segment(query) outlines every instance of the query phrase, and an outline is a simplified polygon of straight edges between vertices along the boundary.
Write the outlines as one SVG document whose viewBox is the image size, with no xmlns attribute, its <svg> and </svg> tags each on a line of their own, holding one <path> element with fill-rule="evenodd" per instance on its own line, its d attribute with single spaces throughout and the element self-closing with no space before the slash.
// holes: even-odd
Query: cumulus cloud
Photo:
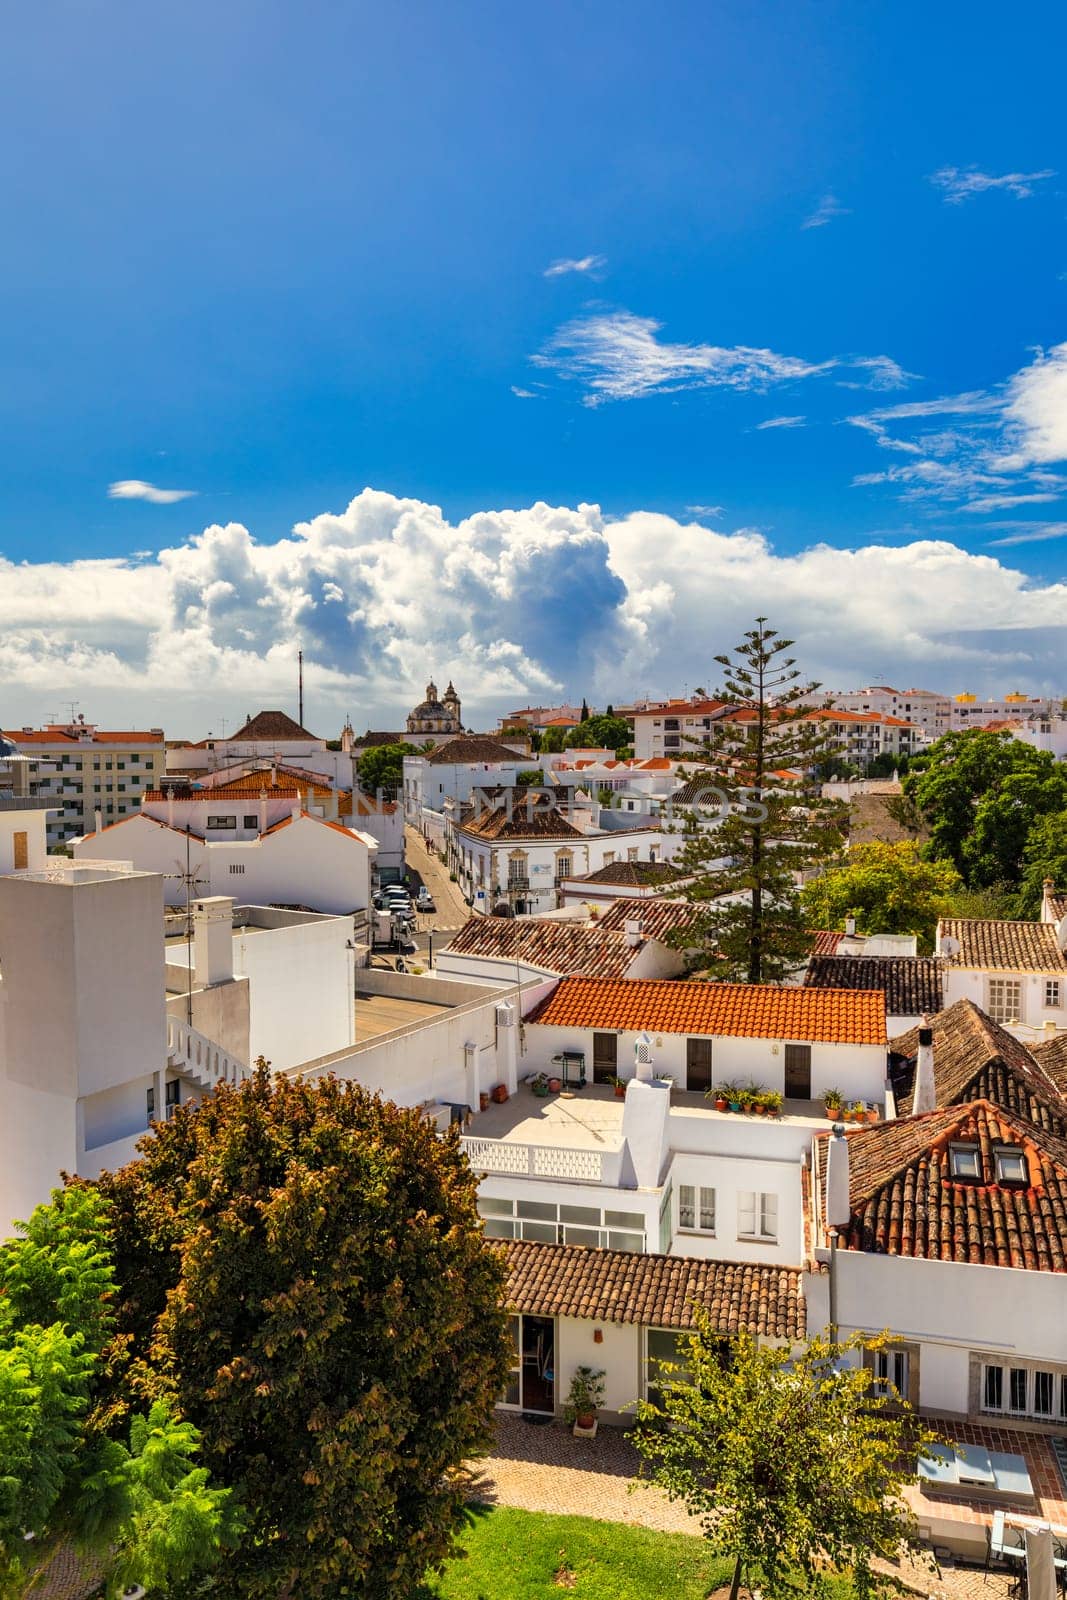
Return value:
<svg viewBox="0 0 1067 1600">
<path fill-rule="evenodd" d="M 833 193 L 827 192 L 822 198 L 812 213 L 800 224 L 803 229 L 818 228 L 824 226 L 837 217 L 851 214 L 850 209 L 841 205 Z"/>
<path fill-rule="evenodd" d="M 829 684 L 846 684 L 880 670 L 954 689 L 994 690 L 1004 677 L 1035 690 L 1058 683 L 1067 586 L 1035 583 L 991 555 L 973 556 L 942 539 L 842 551 L 822 545 L 782 555 L 755 529 L 725 531 L 640 510 L 611 521 L 593 504 L 478 512 L 453 524 L 437 506 L 366 489 L 341 512 L 316 515 L 276 542 L 261 543 L 241 524 L 216 525 L 144 562 L 113 560 L 0 565 L 5 618 L 0 657 L 9 720 L 38 720 L 69 694 L 95 719 L 163 725 L 171 736 L 195 736 L 266 704 L 294 709 L 297 650 L 304 649 L 308 722 L 330 735 L 350 708 L 360 726 L 398 726 L 431 674 L 458 684 L 468 721 L 489 726 L 511 703 L 586 695 L 602 703 L 716 677 L 712 656 L 732 643 L 758 612 L 795 637 L 804 667 Z"/>
<path fill-rule="evenodd" d="M 895 405 L 847 418 L 847 422 L 867 432 L 880 447 L 909 458 L 883 470 L 858 474 L 853 484 L 891 484 L 899 487 L 902 499 L 955 501 L 974 513 L 1057 499 L 1065 484 L 1049 467 L 1067 459 L 1067 347 L 1066 343 L 1036 353 L 1033 361 L 996 389 Z"/>
<path fill-rule="evenodd" d="M 817 376 L 839 368 L 853 368 L 867 374 L 856 386 L 880 389 L 904 382 L 908 375 L 888 356 L 836 358 L 816 362 L 758 347 L 670 343 L 658 337 L 663 324 L 625 310 L 595 312 L 566 322 L 531 360 L 534 364 L 584 388 L 583 403 L 589 406 L 687 390 L 720 387 L 731 389 L 765 391 L 777 385 Z"/>
<path fill-rule="evenodd" d="M 198 491 L 183 489 L 163 489 L 143 480 L 119 480 L 109 484 L 107 492 L 109 499 L 140 500 L 155 504 L 169 504 L 178 502 L 195 496 Z"/>
<path fill-rule="evenodd" d="M 997 176 L 984 173 L 974 167 L 963 169 L 952 166 L 945 166 L 929 176 L 929 181 L 941 190 L 946 203 L 959 205 L 974 195 L 993 190 L 1003 190 L 1018 199 L 1030 198 L 1033 193 L 1033 184 L 1055 176 L 1054 168 L 1028 173 L 1010 173 Z"/>
<path fill-rule="evenodd" d="M 804 426 L 806 422 L 805 415 L 784 415 L 770 418 L 756 425 L 754 431 L 760 431 L 783 428 L 790 429 Z"/>
<path fill-rule="evenodd" d="M 600 254 L 590 254 L 580 258 L 565 258 L 556 260 L 545 269 L 543 275 L 547 278 L 553 278 L 572 273 L 583 275 L 597 276 L 607 264 L 606 257 Z"/>
</svg>

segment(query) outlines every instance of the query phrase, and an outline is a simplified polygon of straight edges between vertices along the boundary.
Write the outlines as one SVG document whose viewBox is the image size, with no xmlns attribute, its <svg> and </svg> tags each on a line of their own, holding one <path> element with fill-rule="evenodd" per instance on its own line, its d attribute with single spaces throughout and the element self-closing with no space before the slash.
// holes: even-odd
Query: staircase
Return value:
<svg viewBox="0 0 1067 1600">
<path fill-rule="evenodd" d="M 214 1089 L 221 1082 L 237 1085 L 249 1076 L 248 1065 L 231 1056 L 216 1043 L 178 1017 L 167 1016 L 167 1066 L 180 1072 L 202 1090 Z"/>
</svg>

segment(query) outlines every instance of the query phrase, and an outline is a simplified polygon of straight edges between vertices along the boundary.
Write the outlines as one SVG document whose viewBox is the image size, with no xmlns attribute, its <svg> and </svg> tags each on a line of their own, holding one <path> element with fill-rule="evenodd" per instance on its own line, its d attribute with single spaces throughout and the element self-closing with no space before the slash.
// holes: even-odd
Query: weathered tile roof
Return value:
<svg viewBox="0 0 1067 1600">
<path fill-rule="evenodd" d="M 794 1340 L 804 1338 L 807 1323 L 799 1268 L 592 1249 L 573 1246 L 508 1241 L 490 1246 L 503 1250 L 509 1270 L 508 1303 L 513 1310 L 532 1314 L 683 1330 L 693 1328 L 692 1305 L 704 1304 L 721 1333 L 734 1334 L 744 1330 L 760 1335 Z"/>
<path fill-rule="evenodd" d="M 264 710 L 252 717 L 238 730 L 227 738 L 216 741 L 225 744 L 242 741 L 307 740 L 317 741 L 317 736 L 309 732 L 281 710 Z"/>
<path fill-rule="evenodd" d="M 1046 902 L 1051 913 L 1058 923 L 1067 913 L 1067 893 L 1054 890 L 1046 896 Z"/>
<path fill-rule="evenodd" d="M 810 960 L 804 982 L 806 987 L 867 990 L 881 988 L 886 993 L 886 1013 L 897 1016 L 909 1016 L 940 1012 L 943 1004 L 942 964 L 937 958 L 917 957 L 873 957 L 841 955 L 816 955 Z"/>
<path fill-rule="evenodd" d="M 528 1023 L 629 1032 L 676 1033 L 709 1036 L 756 1037 L 783 1040 L 879 1045 L 886 1042 L 884 992 L 840 991 L 690 980 L 611 980 L 574 977 L 565 979 L 529 1013 Z"/>
<path fill-rule="evenodd" d="M 1040 1067 L 1055 1084 L 1061 1093 L 1067 1098 L 1067 1033 L 1060 1033 L 1031 1045 L 1031 1053 Z"/>
<path fill-rule="evenodd" d="M 697 914 L 697 908 L 685 901 L 657 897 L 641 898 L 621 897 L 600 913 L 599 927 L 606 930 L 623 930 L 626 922 L 635 920 L 640 922 L 642 937 L 663 940 L 668 933 L 691 926 Z"/>
<path fill-rule="evenodd" d="M 844 936 L 842 932 L 827 930 L 820 930 L 813 933 L 812 938 L 812 956 L 815 957 L 835 955 Z"/>
<path fill-rule="evenodd" d="M 1067 1105 L 1054 1080 L 1034 1053 L 969 1000 L 963 999 L 931 1019 L 933 1038 L 934 1076 L 937 1105 L 943 1107 L 984 1099 L 1059 1136 L 1067 1138 Z M 918 1048 L 918 1028 L 914 1028 L 890 1040 L 890 1073 L 899 1116 L 911 1112 L 915 1064 Z"/>
<path fill-rule="evenodd" d="M 432 765 L 520 763 L 530 758 L 492 738 L 480 736 L 457 736 L 438 746 L 424 758 Z"/>
<path fill-rule="evenodd" d="M 1067 1143 L 983 1100 L 873 1126 L 849 1135 L 851 1219 L 838 1238 L 845 1248 L 866 1252 L 1041 1271 L 1067 1272 Z M 1004 1144 L 1020 1148 L 1027 1162 L 1027 1183 L 998 1182 L 993 1147 Z M 950 1146 L 960 1142 L 978 1146 L 981 1179 L 959 1180 L 951 1177 Z M 824 1190 L 826 1134 L 816 1138 L 817 1193 Z"/>
<path fill-rule="evenodd" d="M 955 967 L 1062 974 L 1067 968 L 1067 961 L 1057 942 L 1055 926 L 1049 924 L 981 919 L 944 919 L 939 924 L 939 939 L 950 937 L 959 943 L 959 952 L 948 960 Z"/>
<path fill-rule="evenodd" d="M 592 884 L 606 884 L 624 887 L 646 887 L 664 884 L 672 884 L 686 876 L 680 870 L 665 862 L 637 861 L 616 861 L 605 865 L 573 881 Z"/>
<path fill-rule="evenodd" d="M 487 840 L 565 839 L 581 840 L 584 835 L 569 823 L 555 807 L 535 807 L 529 810 L 521 804 L 513 808 L 510 817 L 507 807 L 499 807 L 461 824 L 463 831 Z"/>
<path fill-rule="evenodd" d="M 559 921 L 526 918 L 518 919 L 477 916 L 469 919 L 451 942 L 450 953 L 524 962 L 558 975 L 579 973 L 591 976 L 622 977 L 631 965 L 640 947 L 630 946 L 622 932 Z"/>
</svg>

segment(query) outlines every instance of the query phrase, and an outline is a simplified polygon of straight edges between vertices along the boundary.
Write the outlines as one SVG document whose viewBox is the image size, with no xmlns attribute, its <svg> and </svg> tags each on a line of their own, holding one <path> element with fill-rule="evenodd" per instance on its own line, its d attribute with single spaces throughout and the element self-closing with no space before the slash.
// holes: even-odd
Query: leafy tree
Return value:
<svg viewBox="0 0 1067 1600">
<path fill-rule="evenodd" d="M 631 741 L 631 732 L 628 722 L 622 718 L 609 716 L 605 714 L 584 718 L 581 723 L 567 734 L 564 743 L 565 748 L 609 748 L 617 752 Z"/>
<path fill-rule="evenodd" d="M 1059 811 L 1037 820 L 1029 833 L 1024 852 L 1022 879 L 1016 904 L 1017 915 L 1034 921 L 1040 917 L 1044 879 L 1051 879 L 1058 890 L 1067 885 L 1067 811 Z"/>
<path fill-rule="evenodd" d="M 902 776 L 909 768 L 910 760 L 907 753 L 894 754 L 890 752 L 882 752 L 871 759 L 867 767 L 867 776 L 871 778 L 891 778 L 896 774 Z"/>
<path fill-rule="evenodd" d="M 564 730 L 558 727 L 547 727 L 541 731 L 539 754 L 560 753 L 564 747 Z"/>
<path fill-rule="evenodd" d="M 102 1349 L 112 1330 L 115 1275 L 107 1234 L 107 1206 L 91 1187 L 77 1186 L 54 1194 L 51 1205 L 38 1207 L 15 1239 L 0 1248 L 0 1597 L 16 1597 L 45 1565 L 59 1540 L 93 1556 L 112 1592 L 137 1584 L 159 1590 L 208 1570 L 218 1559 L 224 1541 L 235 1539 L 240 1525 L 230 1490 L 211 1487 L 207 1470 L 194 1464 L 200 1439 L 164 1399 L 129 1420 L 128 1443 L 101 1431 L 89 1419 L 103 1371 Z"/>
<path fill-rule="evenodd" d="M 249 1533 L 214 1581 L 218 1600 L 306 1600 L 343 1594 L 367 1600 L 410 1594 L 426 1570 L 449 1555 L 464 1503 L 459 1463 L 488 1443 L 493 1408 L 509 1366 L 502 1306 L 504 1271 L 499 1255 L 485 1246 L 476 1207 L 476 1183 L 454 1138 L 441 1139 L 421 1116 L 334 1079 L 273 1081 L 263 1062 L 239 1089 L 218 1089 L 195 1110 L 183 1111 L 144 1142 L 142 1160 L 99 1180 L 112 1205 L 122 1295 L 114 1363 L 113 1406 L 172 1392 L 202 1433 L 204 1461 L 237 1488 L 248 1513 Z"/>
<path fill-rule="evenodd" d="M 914 842 L 906 841 L 894 843 L 872 842 L 855 846 L 841 859 L 802 888 L 801 901 L 808 927 L 839 929 L 848 915 L 855 915 L 859 933 L 917 934 L 921 953 L 932 952 L 938 918 L 952 914 L 952 897 L 963 885 L 951 861 L 922 859 Z"/>
<path fill-rule="evenodd" d="M 944 915 L 951 918 L 989 920 L 1011 920 L 1018 915 L 1018 894 L 1009 886 L 1002 884 L 995 884 L 978 888 L 961 887 L 952 895 L 950 905 Z"/>
<path fill-rule="evenodd" d="M 862 774 L 857 764 L 838 754 L 831 754 L 817 764 L 816 775 L 822 782 L 848 780 L 859 778 Z"/>
<path fill-rule="evenodd" d="M 527 787 L 541 785 L 544 781 L 544 775 L 542 769 L 523 769 L 516 774 L 516 786 Z"/>
<path fill-rule="evenodd" d="M 831 753 L 821 722 L 810 717 L 810 701 L 817 685 L 803 682 L 785 641 L 759 617 L 731 656 L 716 657 L 725 670 L 725 685 L 717 694 L 732 709 L 714 722 L 705 743 L 688 759 L 730 803 L 727 814 L 690 811 L 687 822 L 688 837 L 675 863 L 695 878 L 685 895 L 702 907 L 691 928 L 671 938 L 682 947 L 701 946 L 717 977 L 758 983 L 781 981 L 807 960 L 809 940 L 798 907 L 797 876 L 804 867 L 837 854 L 842 842 L 843 806 L 823 799 L 813 769 Z M 776 776 L 784 769 L 802 773 L 801 781 Z"/>
<path fill-rule="evenodd" d="M 531 751 L 535 754 L 539 753 L 542 747 L 541 741 L 542 736 L 539 730 L 521 725 L 516 725 L 502 729 L 499 738 L 504 741 L 513 740 L 524 740 L 529 741 Z"/>
<path fill-rule="evenodd" d="M 1027 836 L 1038 817 L 1067 808 L 1067 769 L 1057 765 L 1049 753 L 1036 750 L 1002 730 L 975 729 L 948 733 L 914 760 L 904 783 L 904 795 L 913 801 L 929 829 L 929 854 L 951 859 L 969 887 L 978 887 L 1002 881 L 1019 882 Z"/>
<path fill-rule="evenodd" d="M 696 1331 L 683 1342 L 677 1363 L 661 1363 L 660 1402 L 639 1401 L 636 1441 L 650 1479 L 702 1520 L 710 1549 L 735 1560 L 730 1600 L 736 1600 L 743 1568 L 776 1596 L 796 1585 L 810 1593 L 820 1588 L 824 1563 L 850 1569 L 857 1594 L 864 1597 L 892 1587 L 872 1569 L 875 1558 L 896 1561 L 902 1539 L 915 1539 L 918 1529 L 899 1491 L 915 1478 L 916 1455 L 934 1439 L 903 1406 L 899 1395 L 878 1393 L 870 1367 L 834 1367 L 839 1357 L 861 1352 L 864 1342 L 856 1336 L 841 1345 L 814 1338 L 796 1355 L 787 1348 L 761 1346 L 748 1333 L 736 1337 L 726 1349 L 705 1308 L 694 1306 Z"/>
<path fill-rule="evenodd" d="M 583 722 L 588 721 L 590 717 L 590 711 L 586 699 L 583 697 L 580 714 L 580 721 Z"/>
<path fill-rule="evenodd" d="M 403 757 L 419 754 L 418 749 L 410 743 L 401 742 L 394 744 L 374 746 L 364 751 L 357 761 L 357 771 L 360 787 L 367 794 L 373 794 L 380 790 L 395 790 L 403 783 Z"/>
</svg>

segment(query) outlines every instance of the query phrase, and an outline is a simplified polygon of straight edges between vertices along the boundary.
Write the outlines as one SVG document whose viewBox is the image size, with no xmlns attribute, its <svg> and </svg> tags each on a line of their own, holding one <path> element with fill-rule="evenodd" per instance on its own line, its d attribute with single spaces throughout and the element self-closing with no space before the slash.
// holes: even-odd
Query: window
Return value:
<svg viewBox="0 0 1067 1600">
<path fill-rule="evenodd" d="M 229 873 L 232 875 L 243 875 L 246 869 L 244 864 L 231 864 L 229 868 Z"/>
<path fill-rule="evenodd" d="M 716 1189 L 702 1186 L 679 1185 L 679 1230 L 714 1234 L 716 1219 Z"/>
<path fill-rule="evenodd" d="M 615 859 L 615 853 L 611 851 L 605 851 L 603 858 L 603 865 L 609 865 L 614 863 Z"/>
<path fill-rule="evenodd" d="M 155 1116 L 155 1089 L 153 1085 L 146 1090 L 147 1114 L 147 1125 L 150 1126 Z"/>
<path fill-rule="evenodd" d="M 630 862 L 636 862 L 639 858 L 639 847 L 627 847 L 627 860 Z"/>
<path fill-rule="evenodd" d="M 1044 988 L 1044 1004 L 1046 1008 L 1059 1008 L 1061 1004 L 1061 990 L 1059 980 L 1046 980 Z"/>
<path fill-rule="evenodd" d="M 246 829 L 256 829 L 258 826 L 258 819 L 256 815 L 252 814 L 245 814 L 243 818 L 243 827 Z"/>
<path fill-rule="evenodd" d="M 1019 1147 L 1003 1146 L 994 1148 L 997 1181 L 1001 1183 L 1029 1183 L 1028 1167 L 1024 1152 Z"/>
<path fill-rule="evenodd" d="M 237 822 L 236 816 L 208 815 L 206 822 L 206 828 L 210 830 L 236 830 Z"/>
<path fill-rule="evenodd" d="M 908 1352 L 897 1350 L 882 1350 L 874 1353 L 874 1371 L 880 1393 L 892 1395 L 894 1390 L 901 1399 L 908 1399 Z"/>
<path fill-rule="evenodd" d="M 1003 1024 L 1020 1018 L 1021 1010 L 1021 982 L 1017 980 L 999 979 L 990 979 L 989 984 L 989 1015 L 995 1022 Z"/>
<path fill-rule="evenodd" d="M 777 1196 L 773 1194 L 745 1191 L 738 1191 L 738 1237 L 751 1238 L 775 1242 L 777 1238 Z"/>
<path fill-rule="evenodd" d="M 556 856 L 555 875 L 557 883 L 573 875 L 573 858 L 569 852 L 563 852 Z"/>
<path fill-rule="evenodd" d="M 668 1378 L 681 1379 L 687 1375 L 679 1358 L 681 1341 L 686 1337 L 685 1333 L 648 1328 L 646 1335 L 645 1387 L 646 1398 L 654 1404 L 662 1404 L 662 1392 L 659 1385 L 663 1363 L 678 1364 L 679 1372 L 665 1374 Z"/>
<path fill-rule="evenodd" d="M 13 835 L 13 870 L 18 871 L 28 868 L 28 831 L 15 831 Z"/>
<path fill-rule="evenodd" d="M 510 858 L 508 864 L 508 877 L 509 883 L 516 883 L 525 884 L 527 880 L 527 864 L 525 856 Z"/>
<path fill-rule="evenodd" d="M 181 1079 L 174 1079 L 166 1082 L 165 1087 L 165 1098 L 166 1114 L 168 1121 L 181 1104 Z"/>
<path fill-rule="evenodd" d="M 524 1199 L 519 1200 L 478 1197 L 478 1211 L 483 1220 L 486 1237 L 557 1243 L 644 1253 L 646 1249 L 644 1214 L 603 1210 L 598 1206 L 575 1205 Z"/>
<path fill-rule="evenodd" d="M 978 1145 L 952 1145 L 949 1152 L 951 1176 L 956 1179 L 969 1180 L 980 1180 L 982 1175 Z"/>
</svg>

